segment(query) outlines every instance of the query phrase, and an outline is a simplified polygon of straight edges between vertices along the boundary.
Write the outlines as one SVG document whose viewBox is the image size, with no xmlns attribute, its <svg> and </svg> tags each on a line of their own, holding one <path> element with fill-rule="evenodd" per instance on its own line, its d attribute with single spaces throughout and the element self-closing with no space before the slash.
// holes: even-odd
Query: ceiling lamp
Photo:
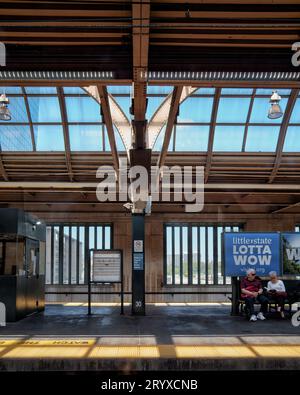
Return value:
<svg viewBox="0 0 300 395">
<path fill-rule="evenodd" d="M 10 112 L 8 108 L 9 101 L 5 94 L 2 94 L 0 97 L 0 120 L 5 121 L 9 121 L 11 120 L 11 116 Z"/>
<path fill-rule="evenodd" d="M 279 104 L 279 103 L 281 99 L 281 95 L 280 97 L 275 89 L 270 99 L 271 106 L 270 107 L 268 113 L 268 118 L 271 119 L 277 119 L 283 116 L 283 112 Z"/>
</svg>

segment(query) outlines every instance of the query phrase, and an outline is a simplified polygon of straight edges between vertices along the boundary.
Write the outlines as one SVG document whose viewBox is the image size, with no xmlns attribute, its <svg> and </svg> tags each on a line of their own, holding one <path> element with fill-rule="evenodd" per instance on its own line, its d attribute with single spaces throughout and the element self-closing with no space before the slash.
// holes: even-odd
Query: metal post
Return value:
<svg viewBox="0 0 300 395">
<path fill-rule="evenodd" d="M 123 315 L 124 315 L 124 291 L 123 274 L 123 251 L 121 251 L 121 310 L 120 314 Z"/>
<path fill-rule="evenodd" d="M 238 278 L 236 277 L 232 277 L 232 297 L 231 314 L 232 316 L 236 316 L 239 315 L 239 301 L 238 303 L 239 297 L 239 292 L 240 294 L 238 283 Z"/>
<path fill-rule="evenodd" d="M 133 214 L 132 217 L 132 315 L 145 315 L 145 273 L 144 266 L 145 262 L 144 251 L 145 251 L 144 244 L 144 215 L 140 214 Z"/>
<path fill-rule="evenodd" d="M 91 268 L 91 253 L 89 253 L 89 256 L 87 261 L 88 263 L 87 272 L 88 290 L 88 315 L 91 315 L 91 282 L 90 274 Z"/>
</svg>

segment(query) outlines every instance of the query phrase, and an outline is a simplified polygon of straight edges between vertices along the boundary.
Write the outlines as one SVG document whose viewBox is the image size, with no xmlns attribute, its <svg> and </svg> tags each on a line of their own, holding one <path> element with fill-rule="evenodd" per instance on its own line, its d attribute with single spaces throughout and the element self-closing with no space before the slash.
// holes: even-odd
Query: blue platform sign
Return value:
<svg viewBox="0 0 300 395">
<path fill-rule="evenodd" d="M 224 246 L 225 276 L 244 276 L 247 270 L 251 268 L 256 270 L 257 275 L 263 276 L 267 276 L 270 271 L 275 271 L 281 275 L 280 233 L 251 233 L 225 232 L 223 235 Z"/>
<path fill-rule="evenodd" d="M 282 233 L 282 237 L 283 259 L 283 275 L 300 275 L 300 232 L 289 232 L 287 233 Z"/>
</svg>

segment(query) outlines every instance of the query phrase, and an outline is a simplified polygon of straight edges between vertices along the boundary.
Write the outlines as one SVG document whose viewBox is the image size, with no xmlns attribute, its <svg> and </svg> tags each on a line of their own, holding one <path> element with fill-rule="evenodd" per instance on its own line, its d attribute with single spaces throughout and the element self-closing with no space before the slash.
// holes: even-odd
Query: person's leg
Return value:
<svg viewBox="0 0 300 395">
<path fill-rule="evenodd" d="M 254 314 L 255 313 L 254 308 L 254 302 L 255 298 L 254 298 L 249 297 L 245 298 L 245 304 L 248 311 L 250 315 L 250 316 Z"/>
<path fill-rule="evenodd" d="M 264 313 L 263 314 L 267 313 L 268 309 L 268 298 L 264 295 L 259 295 L 257 298 L 258 301 L 261 305 L 260 312 Z"/>
<path fill-rule="evenodd" d="M 285 296 L 283 295 L 277 295 L 277 303 L 280 308 L 280 311 L 283 311 L 284 309 Z"/>
</svg>

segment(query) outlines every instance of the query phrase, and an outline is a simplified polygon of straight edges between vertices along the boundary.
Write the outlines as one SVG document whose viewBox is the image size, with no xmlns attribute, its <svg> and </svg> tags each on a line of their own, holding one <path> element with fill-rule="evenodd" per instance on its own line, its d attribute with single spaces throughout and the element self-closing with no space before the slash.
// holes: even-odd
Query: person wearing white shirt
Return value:
<svg viewBox="0 0 300 395">
<path fill-rule="evenodd" d="M 284 303 L 287 296 L 286 290 L 283 281 L 278 279 L 277 273 L 274 271 L 269 272 L 270 280 L 267 285 L 267 289 L 269 297 L 276 301 L 277 305 L 278 305 L 277 310 L 280 314 L 282 318 L 285 318 L 284 309 Z"/>
</svg>

